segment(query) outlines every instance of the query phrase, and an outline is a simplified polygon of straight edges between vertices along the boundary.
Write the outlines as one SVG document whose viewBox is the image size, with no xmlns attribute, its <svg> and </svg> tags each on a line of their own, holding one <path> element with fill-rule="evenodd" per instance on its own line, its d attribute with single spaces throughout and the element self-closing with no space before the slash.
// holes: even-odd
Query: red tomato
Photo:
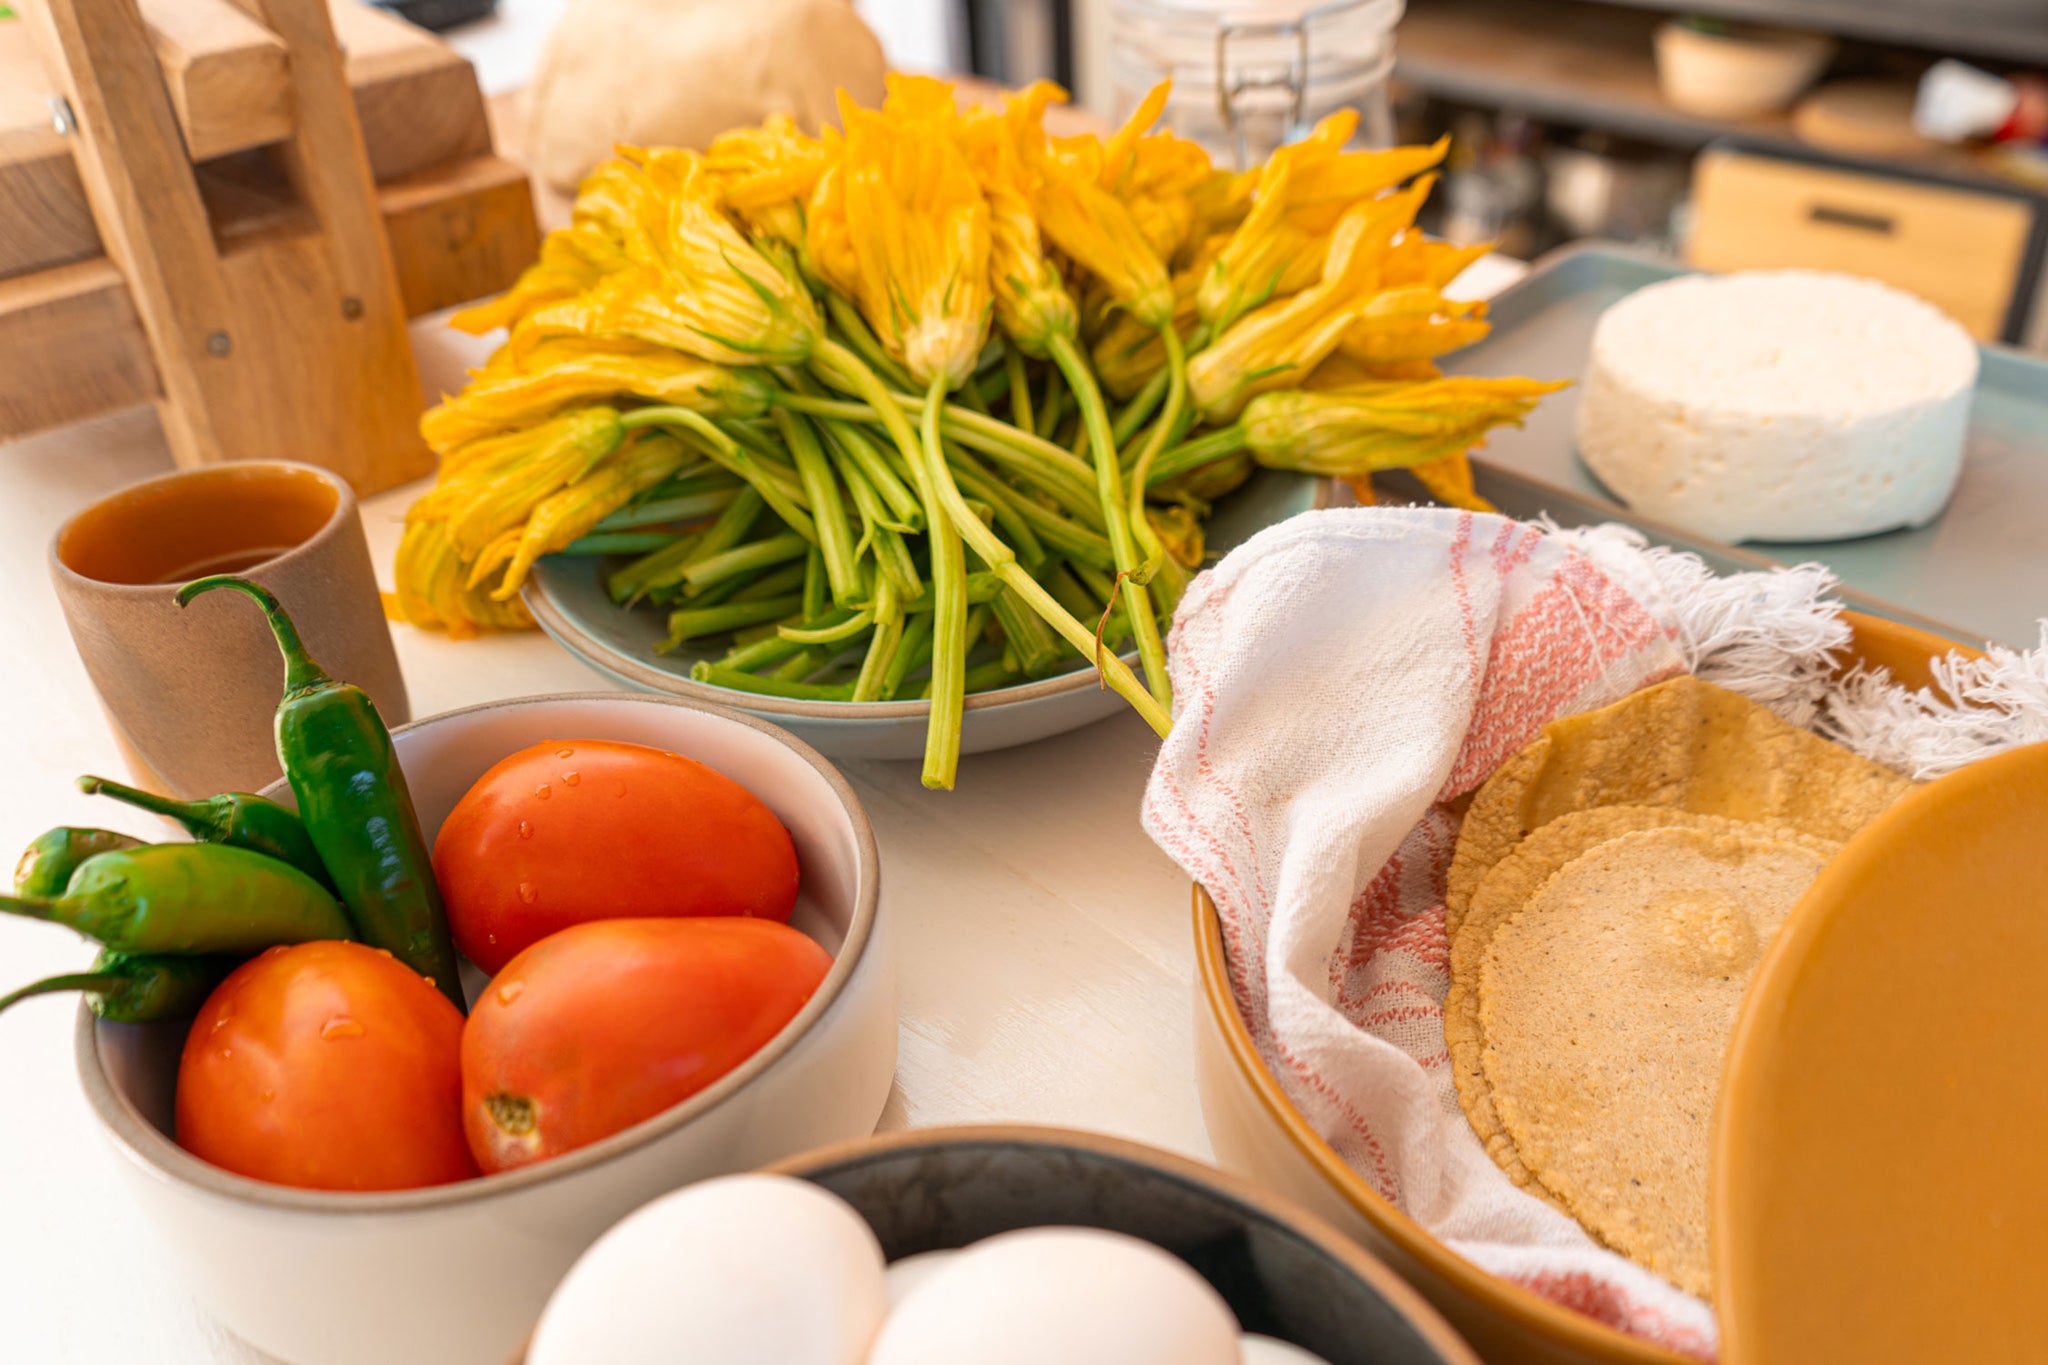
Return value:
<svg viewBox="0 0 2048 1365">
<path fill-rule="evenodd" d="M 440 1184 L 476 1176 L 460 1122 L 460 1044 L 463 1016 L 431 983 L 383 951 L 353 942 L 324 941 L 271 948 L 232 973 L 206 1000 L 187 1035 L 176 1086 L 176 1139 L 192 1154 L 235 1173 L 279 1184 L 320 1189 L 395 1190 Z"/>
<path fill-rule="evenodd" d="M 470 1015 L 462 1035 L 462 1113 L 471 1151 L 486 1173 L 514 1168 L 587 1145 L 655 1115 L 711 1084 L 748 1058 L 797 1014 L 825 977 L 833 959 L 818 943 L 782 923 L 740 918 L 599 920 L 560 931 L 523 952 L 495 977 Z"/>
<path fill-rule="evenodd" d="M 542 743 L 505 758 L 478 780 L 451 813 L 435 841 L 434 866 L 457 947 L 475 964 L 493 975 L 524 948 L 569 925 L 609 918 L 741 916 L 787 921 L 797 898 L 798 865 L 791 837 L 772 812 L 742 785 L 691 758 L 649 747 L 610 741 L 577 740 Z"/>
</svg>

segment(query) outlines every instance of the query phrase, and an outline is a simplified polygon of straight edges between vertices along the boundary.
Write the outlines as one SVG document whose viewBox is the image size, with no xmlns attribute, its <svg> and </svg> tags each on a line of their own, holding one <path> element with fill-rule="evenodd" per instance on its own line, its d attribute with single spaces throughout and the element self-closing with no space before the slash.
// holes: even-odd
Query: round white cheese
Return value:
<svg viewBox="0 0 2048 1365">
<path fill-rule="evenodd" d="M 1820 540 L 1852 537 L 1932 521 L 1949 498 L 1959 474 L 1979 355 L 1971 336 L 1934 306 L 1876 281 L 1826 272 L 1786 270 L 1682 277 L 1640 289 L 1607 309 L 1597 324 L 1578 414 L 1577 441 L 1584 462 L 1632 511 L 1720 540 Z"/>
</svg>

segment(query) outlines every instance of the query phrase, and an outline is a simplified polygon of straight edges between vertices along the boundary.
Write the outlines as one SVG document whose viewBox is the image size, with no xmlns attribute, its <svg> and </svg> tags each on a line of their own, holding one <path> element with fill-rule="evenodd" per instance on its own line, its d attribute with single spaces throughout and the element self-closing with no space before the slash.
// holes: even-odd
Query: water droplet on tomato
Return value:
<svg viewBox="0 0 2048 1365">
<path fill-rule="evenodd" d="M 533 904 L 537 899 L 537 888 L 531 883 L 522 882 L 518 886 L 518 894 L 521 901 L 526 904 Z"/>
<path fill-rule="evenodd" d="M 320 1037 L 328 1040 L 359 1037 L 365 1033 L 364 1026 L 349 1016 L 337 1015 L 330 1018 L 322 1027 Z"/>
<path fill-rule="evenodd" d="M 615 786 L 614 794 L 615 798 L 624 798 L 627 794 L 627 785 L 624 780 L 619 780 Z"/>
<path fill-rule="evenodd" d="M 499 1003 L 503 1006 L 510 1006 L 523 991 L 523 982 L 506 982 L 498 987 L 496 993 Z"/>
<path fill-rule="evenodd" d="M 536 788 L 535 795 L 537 799 L 544 800 L 549 799 L 551 792 L 550 786 L 546 784 L 541 784 Z"/>
<path fill-rule="evenodd" d="M 493 934 L 487 934 L 487 943 L 492 946 L 495 946 L 497 942 L 496 936 Z"/>
<path fill-rule="evenodd" d="M 575 786 L 579 784 L 580 780 L 580 774 L 574 770 L 563 773 L 560 780 L 567 786 Z"/>
<path fill-rule="evenodd" d="M 529 821 L 521 821 L 518 825 L 518 836 L 522 839 L 530 839 L 533 835 L 533 828 Z"/>
<path fill-rule="evenodd" d="M 557 751 L 557 757 L 565 759 L 572 757 L 574 752 L 573 748 L 569 747 L 563 747 Z"/>
<path fill-rule="evenodd" d="M 261 1098 L 263 1102 L 268 1103 L 274 1102 L 275 1098 L 275 1091 L 271 1089 L 266 1089 L 261 1092 Z"/>
<path fill-rule="evenodd" d="M 233 1052 L 231 1048 L 221 1048 L 220 1056 L 223 1060 L 232 1058 Z"/>
<path fill-rule="evenodd" d="M 388 958 L 393 956 L 390 950 L 385 948 L 374 949 L 378 955 Z"/>
</svg>

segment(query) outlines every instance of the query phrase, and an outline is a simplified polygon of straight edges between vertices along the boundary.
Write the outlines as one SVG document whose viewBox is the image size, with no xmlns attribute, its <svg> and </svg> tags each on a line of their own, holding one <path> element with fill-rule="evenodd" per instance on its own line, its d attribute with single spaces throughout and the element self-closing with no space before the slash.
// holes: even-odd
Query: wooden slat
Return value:
<svg viewBox="0 0 2048 1365">
<path fill-rule="evenodd" d="M 225 0 L 137 0 L 148 27 L 191 159 L 199 161 L 278 141 L 291 133 L 293 113 L 285 45 L 255 20 Z"/>
<path fill-rule="evenodd" d="M 331 10 L 374 179 L 382 184 L 428 168 L 487 155 L 493 150 L 486 108 L 473 66 L 438 39 L 398 17 L 354 0 L 332 0 Z"/>
<path fill-rule="evenodd" d="M 65 140 L 53 127 L 48 102 L 51 89 L 25 21 L 0 22 L 0 279 L 102 254 L 90 207 Z"/>
<path fill-rule="evenodd" d="M 148 343 L 123 278 L 110 261 L 99 258 L 0 283 L 0 379 L 0 436 L 20 435 L 155 399 L 161 393 Z"/>
<path fill-rule="evenodd" d="M 155 399 L 161 394 L 146 336 L 118 270 L 104 256 L 0 283 L 0 382 L 0 439 L 9 439 Z M 493 157 L 379 188 L 380 207 L 407 313 L 414 317 L 505 289 L 538 249 L 525 176 L 516 164 Z M 280 230 L 278 221 L 247 186 L 209 185 L 202 176 L 201 188 L 211 198 L 248 193 L 259 206 L 226 244 L 230 251 Z"/>
<path fill-rule="evenodd" d="M 522 167 L 498 157 L 483 157 L 454 167 L 431 171 L 380 188 L 380 201 L 406 311 L 411 317 L 467 302 L 507 288 L 537 255 L 539 244 L 530 188 Z"/>
</svg>

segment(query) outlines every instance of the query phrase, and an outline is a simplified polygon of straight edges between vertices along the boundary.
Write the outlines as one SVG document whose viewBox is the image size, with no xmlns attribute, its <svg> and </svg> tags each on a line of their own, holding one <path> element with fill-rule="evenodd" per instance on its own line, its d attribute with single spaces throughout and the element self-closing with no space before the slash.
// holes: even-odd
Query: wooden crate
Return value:
<svg viewBox="0 0 2048 1365">
<path fill-rule="evenodd" d="M 2022 278 L 2035 211 L 2026 201 L 2013 197 L 1905 181 L 1723 149 L 1710 149 L 1699 155 L 1694 174 L 1693 219 L 1686 255 L 1690 263 L 1709 270 L 1803 267 L 1867 275 L 1921 296 L 1946 311 L 1981 341 L 2000 340 Z"/>
</svg>

